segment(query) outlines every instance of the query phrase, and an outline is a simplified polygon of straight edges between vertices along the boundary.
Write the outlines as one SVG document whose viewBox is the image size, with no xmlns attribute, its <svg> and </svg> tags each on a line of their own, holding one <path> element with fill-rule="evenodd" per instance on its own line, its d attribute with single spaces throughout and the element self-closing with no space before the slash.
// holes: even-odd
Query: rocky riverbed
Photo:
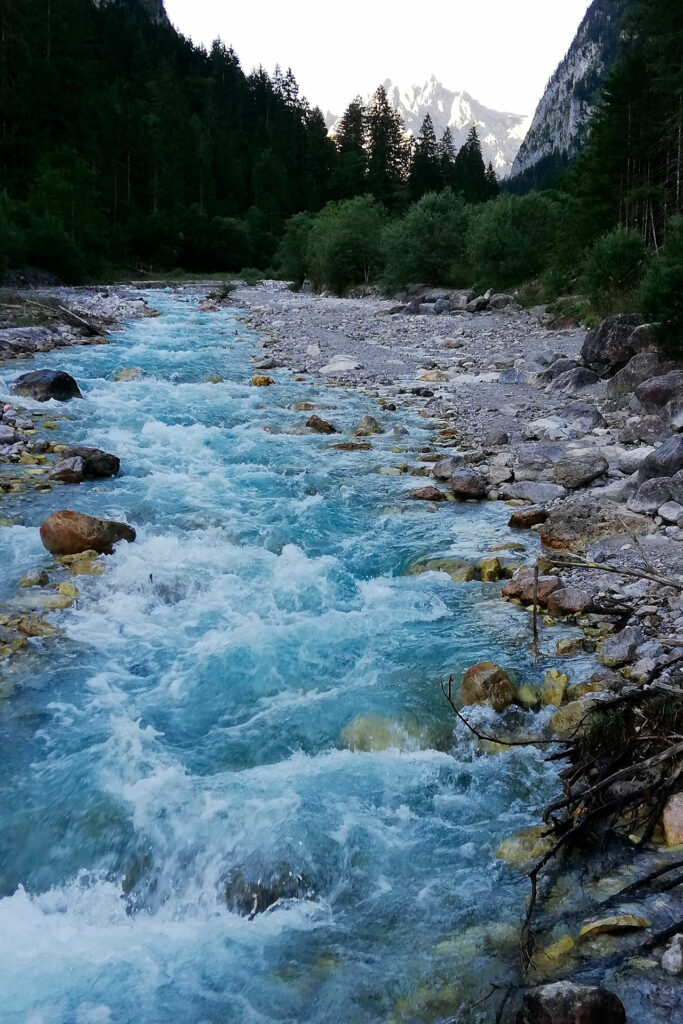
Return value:
<svg viewBox="0 0 683 1024">
<path fill-rule="evenodd" d="M 339 299 L 293 293 L 277 283 L 237 289 L 224 301 L 242 310 L 242 320 L 261 335 L 251 382 L 254 387 L 278 387 L 276 370 L 287 367 L 303 383 L 350 389 L 364 396 L 366 412 L 350 430 L 324 402 L 298 401 L 291 409 L 306 416 L 292 433 L 329 435 L 329 452 L 369 452 L 389 435 L 396 460 L 379 471 L 406 479 L 404 502 L 421 502 L 442 516 L 450 503 L 508 502 L 511 533 L 482 558 L 450 553 L 414 562 L 406 574 L 447 573 L 456 582 L 499 582 L 502 594 L 530 619 L 535 605 L 538 633 L 563 623 L 569 635 L 556 641 L 558 657 L 598 658 L 591 675 L 553 670 L 535 684 L 513 679 L 496 662 L 479 662 L 464 673 L 458 703 L 482 713 L 496 737 L 480 740 L 479 752 L 490 756 L 506 749 L 498 734 L 529 735 L 528 713 L 538 711 L 538 739 L 571 739 L 595 703 L 656 683 L 681 694 L 683 539 L 682 369 L 656 346 L 651 331 L 633 318 L 615 317 L 587 333 L 573 325 L 552 326 L 544 309 L 520 310 L 513 301 L 475 302 L 471 313 L 439 292 L 402 304 L 373 298 Z M 67 381 L 24 374 L 17 363 L 16 398 L 4 405 L 0 422 L 0 488 L 10 495 L 63 488 L 66 497 L 78 482 L 109 478 L 118 472 L 118 453 L 69 442 L 69 407 L 59 399 L 80 400 Z M 49 636 L 52 628 L 41 613 L 68 607 L 79 597 L 72 575 L 96 575 L 104 569 L 91 540 L 93 522 L 77 524 L 89 539 L 72 546 L 73 523 L 69 522 L 69 545 L 51 540 L 45 545 L 58 556 L 52 573 L 25 577 L 19 588 L 29 597 L 3 615 L 0 656 L 14 659 L 26 651 L 28 638 Z M 57 300 L 91 325 L 81 331 L 71 318 L 32 330 L 6 324 L 0 332 L 0 351 L 7 360 L 65 345 L 105 341 L 92 333 L 92 324 L 154 315 L 153 302 L 135 288 L 61 291 Z M 623 923 L 629 906 L 619 905 L 606 926 L 583 933 L 551 929 L 544 951 L 556 974 L 574 970 L 582 960 L 619 951 L 604 935 L 636 934 L 648 925 Z M 665 866 L 683 839 L 681 797 L 677 791 L 664 804 L 657 834 L 642 855 L 648 868 Z M 543 826 L 503 843 L 498 856 L 522 867 L 549 847 Z M 209 315 L 221 305 L 194 286 L 178 296 Z M 647 910 L 659 930 L 675 912 L 673 896 Z M 109 379 L 134 382 L 145 376 L 136 366 L 113 370 Z M 378 728 L 364 723 L 356 749 L 373 749 Z M 547 995 L 551 1001 L 596 1000 L 595 995 L 565 990 Z M 675 934 L 671 948 L 660 947 L 655 963 L 677 964 Z M 417 447 L 406 430 L 405 422 L 422 422 L 426 435 Z M 658 976 L 657 999 L 665 1009 L 672 992 Z M 61 401 L 44 413 L 34 405 L 45 398 Z M 604 1014 L 613 1004 L 597 1000 L 595 1012 Z M 22 393 L 32 399 L 30 411 L 21 406 Z M 212 372 L 205 380 L 220 385 L 222 376 Z M 640 985 L 637 971 L 625 984 Z"/>
</svg>

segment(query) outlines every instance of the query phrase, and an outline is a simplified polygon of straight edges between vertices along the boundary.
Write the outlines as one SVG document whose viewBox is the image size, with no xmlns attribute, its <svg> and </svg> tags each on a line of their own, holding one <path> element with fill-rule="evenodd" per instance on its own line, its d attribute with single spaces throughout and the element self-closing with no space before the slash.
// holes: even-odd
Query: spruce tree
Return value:
<svg viewBox="0 0 683 1024">
<path fill-rule="evenodd" d="M 366 141 L 366 124 L 367 112 L 360 97 L 356 97 L 350 104 L 338 124 L 334 139 L 337 151 L 337 164 L 333 173 L 330 187 L 332 195 L 336 198 L 350 198 L 363 192 L 366 187 L 367 164 Z"/>
<path fill-rule="evenodd" d="M 395 208 L 403 202 L 409 152 L 404 133 L 404 128 L 401 115 L 391 107 L 384 86 L 379 86 L 376 91 L 369 106 L 367 118 L 368 186 L 372 195 L 390 209 Z"/>
<path fill-rule="evenodd" d="M 442 186 L 442 179 L 438 147 L 431 117 L 428 112 L 423 120 L 419 135 L 414 146 L 410 166 L 408 185 L 410 195 L 413 200 L 418 200 L 428 192 L 438 192 Z"/>
<path fill-rule="evenodd" d="M 450 127 L 447 126 L 438 145 L 438 157 L 442 189 L 454 188 L 455 184 L 454 168 L 455 162 L 455 147 L 452 134 Z"/>
<path fill-rule="evenodd" d="M 467 202 L 474 203 L 482 202 L 489 198 L 490 184 L 487 180 L 486 170 L 481 151 L 481 147 L 476 127 L 473 123 L 466 141 L 456 155 L 454 170 L 455 187 L 457 191 L 461 192 Z"/>
</svg>

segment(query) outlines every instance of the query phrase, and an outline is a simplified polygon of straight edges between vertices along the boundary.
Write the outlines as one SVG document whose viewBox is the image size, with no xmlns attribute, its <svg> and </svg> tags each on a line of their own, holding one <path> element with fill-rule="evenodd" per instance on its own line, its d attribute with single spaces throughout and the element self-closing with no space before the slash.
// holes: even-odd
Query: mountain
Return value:
<svg viewBox="0 0 683 1024">
<path fill-rule="evenodd" d="M 152 22 L 156 24 L 163 23 L 170 24 L 170 22 L 164 4 L 164 0 L 129 0 L 129 4 L 131 8 L 140 7 L 150 20 Z M 95 6 L 103 6 L 113 1 L 111 0 L 94 0 Z"/>
<path fill-rule="evenodd" d="M 619 35 L 619 24 L 625 5 L 624 0 L 594 0 L 581 23 L 569 50 L 551 78 L 534 115 L 530 128 L 516 156 L 512 169 L 512 177 L 522 175 L 532 184 L 572 159 L 582 146 L 597 97 L 607 72 L 615 60 Z"/>
<path fill-rule="evenodd" d="M 430 114 L 438 138 L 442 135 L 446 127 L 450 127 L 456 150 L 464 143 L 472 123 L 476 124 L 480 138 L 483 156 L 486 163 L 490 161 L 499 176 L 504 177 L 509 174 L 514 160 L 529 123 L 527 116 L 497 111 L 486 107 L 465 91 L 450 91 L 432 75 L 426 83 L 403 89 L 388 79 L 383 83 L 392 106 L 401 113 L 407 134 L 417 137 L 425 115 Z M 337 119 L 328 114 L 328 124 L 333 135 Z"/>
</svg>

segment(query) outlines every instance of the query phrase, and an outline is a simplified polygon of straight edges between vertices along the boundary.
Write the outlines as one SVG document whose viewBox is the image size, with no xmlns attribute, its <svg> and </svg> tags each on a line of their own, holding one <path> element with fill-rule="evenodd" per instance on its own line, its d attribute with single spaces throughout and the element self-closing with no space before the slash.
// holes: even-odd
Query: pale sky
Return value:
<svg viewBox="0 0 683 1024">
<path fill-rule="evenodd" d="M 468 91 L 474 98 L 495 109 L 531 115 L 551 74 L 567 51 L 590 0 L 431 0 L 427 3 L 377 0 L 339 0 L 331 4 L 314 0 L 165 0 L 166 11 L 177 28 L 195 42 L 209 45 L 216 36 L 234 47 L 246 72 L 261 63 L 270 73 L 278 62 L 284 69 L 291 66 L 303 93 L 311 104 L 340 115 L 356 94 L 368 94 L 387 77 L 402 87 L 423 83 L 433 73 L 447 89 Z"/>
</svg>

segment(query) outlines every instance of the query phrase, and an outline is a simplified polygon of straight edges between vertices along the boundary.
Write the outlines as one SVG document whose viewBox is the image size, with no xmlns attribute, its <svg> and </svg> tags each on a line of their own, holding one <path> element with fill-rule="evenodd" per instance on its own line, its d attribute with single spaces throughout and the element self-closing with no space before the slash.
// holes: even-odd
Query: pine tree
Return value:
<svg viewBox="0 0 683 1024">
<path fill-rule="evenodd" d="M 335 135 L 335 141 L 338 157 L 331 183 L 331 194 L 336 198 L 350 198 L 363 192 L 366 188 L 367 156 L 365 144 L 367 112 L 361 99 L 357 97 L 351 103 L 340 120 Z"/>
<path fill-rule="evenodd" d="M 494 198 L 499 194 L 500 190 L 499 182 L 491 161 L 489 161 L 486 171 L 486 179 L 488 186 L 488 194 L 487 198 Z"/>
<path fill-rule="evenodd" d="M 418 200 L 428 192 L 438 192 L 442 186 L 442 178 L 438 146 L 431 117 L 428 112 L 423 120 L 419 135 L 414 145 L 410 167 L 408 185 L 410 195 L 413 200 Z"/>
<path fill-rule="evenodd" d="M 489 198 L 490 184 L 487 180 L 486 171 L 481 151 L 481 147 L 476 127 L 473 123 L 466 141 L 456 155 L 454 169 L 455 189 L 462 193 L 466 201 L 472 203 L 482 202 Z"/>
<path fill-rule="evenodd" d="M 367 116 L 368 186 L 372 195 L 390 209 L 395 208 L 401 204 L 404 196 L 409 152 L 404 133 L 403 123 L 400 114 L 391 107 L 384 87 L 379 85 L 372 99 Z"/>
<path fill-rule="evenodd" d="M 438 145 L 438 157 L 442 188 L 454 188 L 455 184 L 454 170 L 455 158 L 455 147 L 452 134 L 450 127 L 447 126 Z"/>
</svg>

